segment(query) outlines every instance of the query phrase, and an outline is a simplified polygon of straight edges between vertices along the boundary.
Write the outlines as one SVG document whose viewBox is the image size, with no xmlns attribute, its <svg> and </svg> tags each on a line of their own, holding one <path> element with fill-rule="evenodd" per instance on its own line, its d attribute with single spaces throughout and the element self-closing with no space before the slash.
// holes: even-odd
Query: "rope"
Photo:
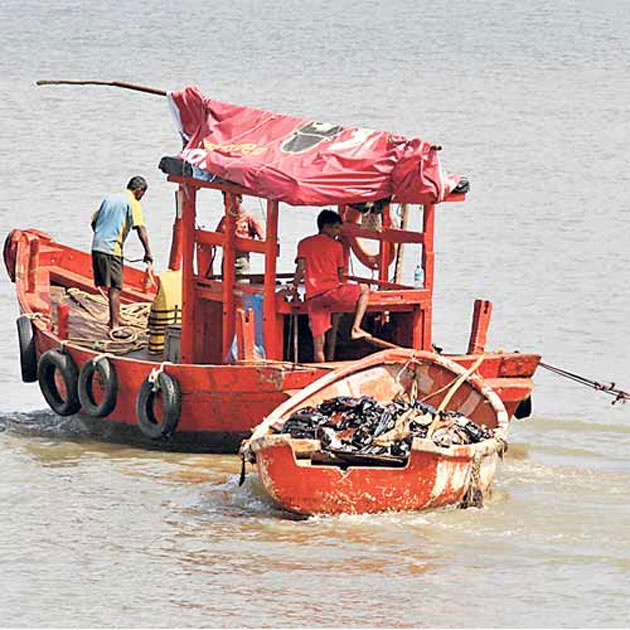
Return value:
<svg viewBox="0 0 630 630">
<path fill-rule="evenodd" d="M 114 341 L 132 343 L 136 341 L 138 337 L 137 331 L 136 333 L 131 326 L 118 326 L 118 327 L 111 329 L 108 333 L 109 338 Z"/>
<path fill-rule="evenodd" d="M 146 330 L 149 313 L 152 306 L 151 302 L 134 302 L 134 303 L 120 305 L 120 320 L 122 325 L 108 332 L 106 339 L 95 337 L 69 337 L 68 341 L 76 344 L 102 353 L 120 355 L 143 349 L 147 346 Z M 109 303 L 106 295 L 101 291 L 96 294 L 89 293 L 76 287 L 66 289 L 67 294 L 93 321 L 103 323 L 104 319 L 103 308 Z"/>
<path fill-rule="evenodd" d="M 483 507 L 483 493 L 481 489 L 480 469 L 481 463 L 481 458 L 476 454 L 473 458 L 469 471 L 468 488 L 464 497 L 459 507 L 462 509 L 466 509 L 470 507 L 474 507 L 479 508 Z"/>
<path fill-rule="evenodd" d="M 414 351 L 411 356 L 408 360 L 399 371 L 396 376 L 395 380 L 400 383 L 399 378 L 400 376 L 409 366 L 416 358 L 416 354 Z"/>
<path fill-rule="evenodd" d="M 45 321 L 46 320 L 50 320 L 50 316 L 42 313 L 40 312 L 33 312 L 31 313 L 24 313 L 23 315 L 27 317 L 28 319 L 32 321 L 40 319 Z"/>
<path fill-rule="evenodd" d="M 503 460 L 506 452 L 508 451 L 508 444 L 506 440 L 504 438 L 495 436 L 494 438 L 497 442 L 498 444 L 498 448 L 497 453 L 500 459 Z"/>
<path fill-rule="evenodd" d="M 539 365 L 544 368 L 560 376 L 589 387 L 597 391 L 601 391 L 615 397 L 611 404 L 613 405 L 619 402 L 624 403 L 630 399 L 630 393 L 616 387 L 616 383 L 612 382 L 605 384 L 592 380 L 577 374 L 549 364 L 540 361 Z"/>
<path fill-rule="evenodd" d="M 61 343 L 72 343 L 91 350 L 103 353 L 106 355 L 120 355 L 127 354 L 146 347 L 146 341 L 138 340 L 132 343 L 125 341 L 116 341 L 104 339 L 98 339 L 82 337 L 70 337 Z"/>
<path fill-rule="evenodd" d="M 453 379 L 440 388 L 431 392 L 419 401 L 423 403 L 435 396 L 449 389 L 460 377 L 456 376 Z M 395 380 L 402 386 L 400 379 L 401 375 L 417 357 L 414 352 L 407 362 L 403 366 L 396 375 Z M 417 382 L 415 379 L 415 369 L 414 371 L 414 380 L 412 386 L 412 391 L 410 395 L 412 399 L 411 402 L 415 402 L 417 398 Z"/>
<path fill-rule="evenodd" d="M 156 392 L 160 389 L 159 380 L 159 375 L 165 372 L 165 365 L 171 365 L 171 363 L 166 361 L 162 362 L 158 368 L 153 368 L 147 378 L 148 382 L 152 384 L 152 391 Z"/>
<path fill-rule="evenodd" d="M 468 378 L 475 372 L 484 360 L 485 357 L 482 355 L 463 373 L 457 377 L 444 397 L 437 408 L 435 417 L 428 429 L 425 438 L 429 439 L 442 420 L 442 413 L 456 392 L 462 384 Z"/>
</svg>

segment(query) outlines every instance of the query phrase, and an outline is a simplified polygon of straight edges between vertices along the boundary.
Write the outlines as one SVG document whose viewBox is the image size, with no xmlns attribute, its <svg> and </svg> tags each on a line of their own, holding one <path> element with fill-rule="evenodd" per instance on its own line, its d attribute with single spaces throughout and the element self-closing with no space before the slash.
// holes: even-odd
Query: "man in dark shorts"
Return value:
<svg viewBox="0 0 630 630">
<path fill-rule="evenodd" d="M 153 261 L 140 201 L 147 189 L 147 182 L 143 177 L 135 176 L 128 182 L 125 192 L 106 196 L 96 213 L 92 217 L 91 224 L 94 234 L 92 244 L 92 262 L 95 286 L 107 288 L 109 304 L 109 328 L 113 329 L 119 326 L 120 295 L 123 285 L 123 245 L 131 228 L 135 229 L 145 252 L 144 261 L 150 265 Z"/>
<path fill-rule="evenodd" d="M 291 291 L 293 295 L 297 295 L 297 287 L 302 280 L 305 285 L 305 294 L 314 346 L 314 357 L 317 362 L 325 362 L 324 346 L 326 333 L 332 326 L 332 313 L 354 309 L 355 313 L 350 338 L 354 340 L 369 337 L 368 333 L 361 328 L 361 323 L 367 308 L 369 296 L 369 288 L 364 284 L 350 283 L 345 277 L 346 262 L 343 247 L 338 238 L 341 231 L 342 219 L 338 213 L 324 208 L 317 217 L 319 233 L 301 240 L 298 244 L 295 274 Z"/>
</svg>

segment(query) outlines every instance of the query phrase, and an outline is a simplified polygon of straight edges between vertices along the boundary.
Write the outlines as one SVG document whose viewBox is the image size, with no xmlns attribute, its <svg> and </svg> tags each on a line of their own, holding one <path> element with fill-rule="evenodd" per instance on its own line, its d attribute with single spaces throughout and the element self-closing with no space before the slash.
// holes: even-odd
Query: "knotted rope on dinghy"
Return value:
<svg viewBox="0 0 630 630">
<path fill-rule="evenodd" d="M 483 492 L 481 489 L 481 481 L 480 476 L 481 458 L 477 455 L 475 455 L 472 460 L 469 470 L 469 475 L 467 487 L 467 490 L 459 506 L 462 510 L 471 507 L 479 508 L 483 507 Z"/>
</svg>

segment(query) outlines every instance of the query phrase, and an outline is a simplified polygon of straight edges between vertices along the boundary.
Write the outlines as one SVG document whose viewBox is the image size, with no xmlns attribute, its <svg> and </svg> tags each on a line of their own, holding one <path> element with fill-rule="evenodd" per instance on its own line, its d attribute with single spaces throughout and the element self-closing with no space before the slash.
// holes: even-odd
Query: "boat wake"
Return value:
<svg viewBox="0 0 630 630">
<path fill-rule="evenodd" d="M 83 420 L 77 416 L 61 417 L 51 411 L 45 410 L 24 412 L 1 412 L 0 417 L 0 432 L 5 431 L 16 434 L 38 437 L 54 437 L 62 439 L 84 439 L 91 436 L 91 432 Z"/>
<path fill-rule="evenodd" d="M 239 475 L 233 475 L 224 483 L 211 485 L 203 495 L 200 507 L 211 514 L 238 518 L 243 517 L 262 517 L 269 516 L 286 520 L 305 520 L 305 517 L 287 512 L 275 506 L 266 494 L 255 475 L 248 474 L 243 484 L 239 486 Z"/>
</svg>

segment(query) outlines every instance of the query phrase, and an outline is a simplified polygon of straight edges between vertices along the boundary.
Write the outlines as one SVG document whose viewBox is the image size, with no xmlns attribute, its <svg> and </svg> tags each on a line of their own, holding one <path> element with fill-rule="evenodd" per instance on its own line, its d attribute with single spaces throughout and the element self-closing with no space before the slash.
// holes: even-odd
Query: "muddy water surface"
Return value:
<svg viewBox="0 0 630 630">
<path fill-rule="evenodd" d="M 35 226 L 76 247 L 89 247 L 89 216 L 105 193 L 117 191 L 133 173 L 145 174 L 151 184 L 144 203 L 158 269 L 166 265 L 174 191 L 155 167 L 161 155 L 176 152 L 178 143 L 164 100 L 101 88 L 34 88 L 35 79 L 78 78 L 131 81 L 172 90 L 193 82 L 220 99 L 342 123 L 386 129 L 441 142 L 446 165 L 470 177 L 472 189 L 466 204 L 450 204 L 438 212 L 434 340 L 450 353 L 465 350 L 474 297 L 490 298 L 495 306 L 488 347 L 540 352 L 547 362 L 630 389 L 630 345 L 628 341 L 630 242 L 628 143 L 630 16 L 625 0 L 534 2 L 361 2 L 214 2 L 211 7 L 187 0 L 173 6 L 151 7 L 135 0 L 95 5 L 6 1 L 0 10 L 3 53 L 0 57 L 2 177 L 0 231 Z M 0 625 L 16 627 L 220 627 L 239 626 L 624 627 L 630 615 L 630 407 L 542 371 L 537 376 L 533 419 L 513 425 L 510 450 L 498 473 L 494 493 L 481 510 L 297 520 L 272 508 L 251 477 L 238 488 L 238 458 L 150 452 L 94 435 L 78 418 L 60 419 L 48 412 L 37 386 L 19 382 L 13 288 L 3 271 L 0 275 L 0 462 L 0 586 Z M 287 211 L 291 219 L 281 225 L 283 242 L 292 243 L 314 229 L 312 213 Z M 291 270 L 295 246 L 281 248 L 281 269 Z M 216 225 L 218 208 L 209 203 L 199 220 Z M 138 257 L 142 248 L 130 237 L 128 256 Z"/>
</svg>

